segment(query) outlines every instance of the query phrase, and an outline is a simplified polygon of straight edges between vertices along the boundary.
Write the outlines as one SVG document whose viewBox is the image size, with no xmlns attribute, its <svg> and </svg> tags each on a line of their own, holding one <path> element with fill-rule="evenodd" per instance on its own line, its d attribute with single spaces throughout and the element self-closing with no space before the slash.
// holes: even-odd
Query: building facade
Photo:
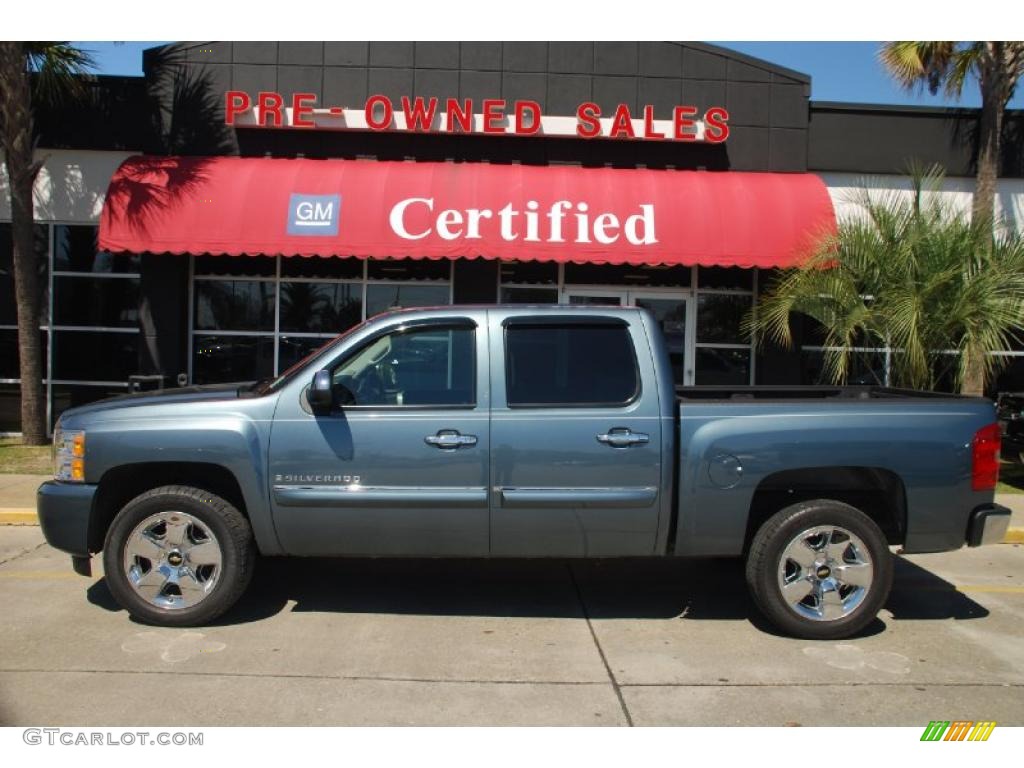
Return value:
<svg viewBox="0 0 1024 768">
<path fill-rule="evenodd" d="M 279 373 L 339 332 L 389 307 L 494 302 L 639 304 L 656 312 L 670 345 L 678 384 L 816 383 L 822 372 L 821 341 L 799 329 L 794 350 L 754 349 L 739 325 L 783 259 L 740 266 L 709 253 L 753 224 L 756 211 L 779 200 L 745 196 L 725 213 L 709 208 L 704 233 L 709 255 L 682 248 L 658 259 L 578 246 L 506 249 L 465 243 L 439 258 L 421 240 L 409 239 L 391 253 L 328 240 L 309 253 L 250 238 L 239 255 L 204 250 L 201 215 L 181 247 L 167 248 L 161 238 L 185 219 L 167 223 L 143 206 L 117 209 L 111 202 L 141 165 L 124 162 L 142 154 L 149 173 L 163 173 L 160 158 L 209 158 L 209 167 L 189 179 L 192 204 L 204 199 L 225 158 L 242 158 L 240 169 L 264 168 L 268 158 L 322 170 L 339 160 L 385 171 L 395 162 L 457 169 L 456 186 L 508 177 L 509 166 L 541 170 L 528 196 L 542 198 L 546 179 L 679 182 L 679 195 L 700 198 L 683 180 L 817 177 L 837 217 L 847 215 L 851 194 L 868 176 L 874 186 L 904 191 L 910 163 L 940 164 L 948 173 L 944 194 L 967 210 L 970 206 L 977 111 L 811 102 L 809 77 L 726 49 L 696 43 L 558 43 L 214 42 L 166 46 L 146 52 L 143 78 L 95 78 L 87 100 L 38 117 L 42 171 L 36 184 L 37 256 L 45 287 L 46 386 L 51 426 L 63 409 L 137 388 L 258 379 Z M 17 431 L 19 390 L 13 284 L 10 275 L 9 197 L 0 192 L 0 431 Z M 996 212 L 1019 229 L 1024 223 L 1024 114 L 1008 114 Z M 235 185 L 239 219 L 256 233 L 262 178 L 238 173 Z M 861 349 L 853 377 L 864 382 L 887 380 L 887 350 Z M 994 388 L 1024 391 L 1024 351 L 1007 350 L 1011 362 Z M 405 103 L 416 105 L 437 99 L 439 114 L 425 131 L 405 123 Z M 445 115 L 462 106 L 464 125 L 446 131 Z M 118 246 L 118 227 L 131 229 L 135 251 Z M 502 102 L 491 132 L 484 127 L 494 102 Z M 586 238 L 600 240 L 593 211 Z M 590 139 L 579 134 L 580 124 L 599 133 Z M 632 231 L 642 241 L 643 220 Z"/>
</svg>

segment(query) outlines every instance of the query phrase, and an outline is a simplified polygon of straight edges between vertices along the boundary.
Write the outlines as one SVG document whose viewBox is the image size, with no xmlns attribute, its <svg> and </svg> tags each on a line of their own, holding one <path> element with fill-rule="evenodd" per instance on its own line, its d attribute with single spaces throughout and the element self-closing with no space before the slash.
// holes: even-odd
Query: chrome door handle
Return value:
<svg viewBox="0 0 1024 768">
<path fill-rule="evenodd" d="M 615 448 L 625 448 L 635 445 L 648 444 L 650 439 L 648 434 L 632 432 L 629 428 L 614 428 L 605 433 L 596 436 L 597 441 Z"/>
<path fill-rule="evenodd" d="M 472 446 L 477 444 L 478 438 L 473 435 L 463 435 L 454 430 L 441 430 L 435 435 L 429 435 L 424 438 L 425 443 L 443 450 L 454 450 L 466 446 Z"/>
</svg>

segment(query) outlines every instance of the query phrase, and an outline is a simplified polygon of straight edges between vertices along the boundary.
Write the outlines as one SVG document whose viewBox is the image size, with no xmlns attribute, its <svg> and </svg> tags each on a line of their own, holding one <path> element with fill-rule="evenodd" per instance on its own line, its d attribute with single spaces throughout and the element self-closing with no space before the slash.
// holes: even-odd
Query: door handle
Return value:
<svg viewBox="0 0 1024 768">
<path fill-rule="evenodd" d="M 476 445 L 478 441 L 477 437 L 473 435 L 463 435 L 455 430 L 441 430 L 435 435 L 429 435 L 424 438 L 425 443 L 443 450 L 455 450 L 461 447 L 472 446 Z"/>
<path fill-rule="evenodd" d="M 649 443 L 649 435 L 644 433 L 634 433 L 628 428 L 613 428 L 606 433 L 597 435 L 596 438 L 598 442 L 608 445 L 614 448 L 626 448 L 635 445 L 640 445 Z"/>
</svg>

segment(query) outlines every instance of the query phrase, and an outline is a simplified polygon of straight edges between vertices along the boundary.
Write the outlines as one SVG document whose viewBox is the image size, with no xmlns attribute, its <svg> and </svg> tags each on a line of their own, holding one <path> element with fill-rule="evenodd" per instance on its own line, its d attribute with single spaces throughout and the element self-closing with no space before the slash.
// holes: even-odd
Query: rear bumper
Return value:
<svg viewBox="0 0 1024 768">
<path fill-rule="evenodd" d="M 1011 510 L 998 504 L 993 503 L 983 505 L 974 509 L 969 519 L 966 539 L 968 546 L 974 547 L 1000 543 L 1004 538 L 1009 526 L 1011 515 Z"/>
<path fill-rule="evenodd" d="M 76 484 L 69 484 L 50 481 L 42 484 L 37 491 L 37 512 L 42 530 L 47 541 L 52 547 L 69 553 L 77 557 L 89 557 L 89 528 L 94 497 L 97 489 L 96 485 Z"/>
</svg>

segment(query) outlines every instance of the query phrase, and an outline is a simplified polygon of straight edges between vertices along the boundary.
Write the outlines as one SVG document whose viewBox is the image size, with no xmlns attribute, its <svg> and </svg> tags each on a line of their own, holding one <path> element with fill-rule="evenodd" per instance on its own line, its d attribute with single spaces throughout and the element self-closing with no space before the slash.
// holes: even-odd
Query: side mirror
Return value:
<svg viewBox="0 0 1024 768">
<path fill-rule="evenodd" d="M 312 382 L 307 391 L 307 399 L 311 408 L 316 412 L 328 411 L 333 404 L 333 400 L 331 384 L 331 375 L 329 369 L 323 369 L 316 372 Z"/>
</svg>

